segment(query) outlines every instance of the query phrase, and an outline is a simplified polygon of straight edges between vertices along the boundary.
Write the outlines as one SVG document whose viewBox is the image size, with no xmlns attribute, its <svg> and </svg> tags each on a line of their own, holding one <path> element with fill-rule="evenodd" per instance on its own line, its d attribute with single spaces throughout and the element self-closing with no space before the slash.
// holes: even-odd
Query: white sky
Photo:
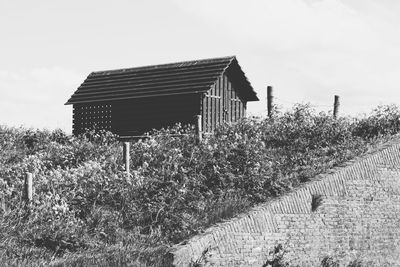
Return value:
<svg viewBox="0 0 400 267">
<path fill-rule="evenodd" d="M 356 114 L 369 111 L 378 104 L 400 103 L 400 1 L 396 0 L 218 0 L 146 0 L 141 1 L 127 0 L 102 1 L 48 0 L 27 1 L 15 0 L 0 0 L 0 124 L 54 129 L 61 128 L 70 132 L 72 121 L 72 107 L 63 105 L 91 71 L 118 68 L 132 67 L 214 57 L 236 55 L 243 70 L 257 92 L 261 102 L 248 104 L 252 114 L 265 114 L 266 85 L 273 85 L 277 104 L 287 107 L 293 102 L 309 102 L 315 105 L 317 110 L 332 110 L 334 93 L 341 96 L 341 114 Z"/>
</svg>

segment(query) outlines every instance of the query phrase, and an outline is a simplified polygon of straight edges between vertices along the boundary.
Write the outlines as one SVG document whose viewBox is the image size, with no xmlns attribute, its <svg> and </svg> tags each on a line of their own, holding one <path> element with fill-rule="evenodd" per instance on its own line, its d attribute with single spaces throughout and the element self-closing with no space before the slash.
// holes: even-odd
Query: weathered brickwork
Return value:
<svg viewBox="0 0 400 267">
<path fill-rule="evenodd" d="M 203 234 L 190 239 L 186 244 L 177 246 L 174 251 L 174 265 L 179 266 L 186 266 L 194 262 L 201 262 L 206 266 L 263 266 L 269 253 L 280 243 L 287 251 L 285 258 L 290 259 L 291 263 L 303 266 L 319 266 L 323 257 L 330 256 L 340 259 L 342 266 L 355 259 L 369 262 L 369 266 L 400 266 L 400 142 L 397 141 L 383 147 L 378 151 L 351 162 L 326 174 L 317 177 L 296 190 L 268 203 L 259 206 L 233 219 L 210 228 Z M 315 204 L 316 209 L 312 210 L 313 198 Z"/>
</svg>

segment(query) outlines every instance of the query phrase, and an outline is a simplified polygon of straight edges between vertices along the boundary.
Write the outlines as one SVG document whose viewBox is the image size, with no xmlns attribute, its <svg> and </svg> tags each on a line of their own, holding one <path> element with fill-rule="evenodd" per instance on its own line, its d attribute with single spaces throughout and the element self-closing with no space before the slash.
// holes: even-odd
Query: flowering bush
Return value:
<svg viewBox="0 0 400 267">
<path fill-rule="evenodd" d="M 232 216 L 247 209 L 251 206 L 279 195 L 322 172 L 365 152 L 373 145 L 399 132 L 400 128 L 398 107 L 378 107 L 371 116 L 360 119 L 342 118 L 334 120 L 330 114 L 317 113 L 308 105 L 295 105 L 291 111 L 279 113 L 268 119 L 244 119 L 233 125 L 223 125 L 212 135 L 205 138 L 201 144 L 196 144 L 192 129 L 179 126 L 154 132 L 146 138 L 131 143 L 131 176 L 127 176 L 122 167 L 122 148 L 115 136 L 109 133 L 89 132 L 79 137 L 70 136 L 58 130 L 52 132 L 0 127 L 0 192 L 7 200 L 8 209 L 0 215 L 0 261 L 15 265 L 22 264 L 27 258 L 45 265 L 53 261 L 68 262 L 71 266 L 88 264 L 92 252 L 111 264 L 116 262 L 114 257 L 124 258 L 128 262 L 141 258 L 152 260 L 162 256 L 170 245 L 181 241 L 203 230 L 211 224 Z M 34 202 L 27 206 L 21 204 L 23 180 L 26 171 L 34 174 Z M 72 254 L 80 255 L 75 263 L 68 257 Z M 100 256 L 102 250 L 112 254 Z M 176 133 L 185 134 L 177 137 Z"/>
</svg>

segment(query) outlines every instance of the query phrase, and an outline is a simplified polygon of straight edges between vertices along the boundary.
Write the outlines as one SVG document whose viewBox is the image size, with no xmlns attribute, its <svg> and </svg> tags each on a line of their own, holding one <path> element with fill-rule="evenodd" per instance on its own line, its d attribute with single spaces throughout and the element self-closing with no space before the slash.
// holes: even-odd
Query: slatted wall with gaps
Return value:
<svg viewBox="0 0 400 267">
<path fill-rule="evenodd" d="M 214 132 L 217 127 L 223 123 L 229 123 L 238 121 L 241 118 L 245 116 L 246 102 L 242 100 L 239 93 L 238 86 L 233 84 L 230 80 L 227 75 L 222 75 L 204 96 L 202 102 L 201 114 L 203 118 L 202 122 L 203 124 L 203 131 L 207 133 Z"/>
<path fill-rule="evenodd" d="M 222 118 L 223 110 L 223 102 L 222 104 L 223 99 L 222 94 L 224 91 L 222 84 L 222 78 L 219 78 L 209 91 L 205 94 L 202 102 L 203 106 L 202 112 L 203 120 L 203 131 L 209 133 L 214 132 L 217 127 L 223 122 L 223 116 Z"/>
<path fill-rule="evenodd" d="M 231 122 L 235 122 L 237 121 L 243 117 L 245 117 L 246 111 L 246 101 L 244 101 L 240 94 L 240 89 L 238 85 L 233 83 L 226 75 L 224 75 L 224 79 L 226 79 L 227 85 L 227 94 L 225 94 L 228 98 L 224 101 L 225 105 L 225 110 L 227 111 L 226 120 L 224 121 Z"/>
<path fill-rule="evenodd" d="M 98 103 L 84 104 L 73 104 L 73 133 L 76 135 L 84 132 L 87 130 L 98 129 L 102 129 L 112 131 L 112 103 L 102 103 Z"/>
<path fill-rule="evenodd" d="M 230 102 L 231 96 L 230 97 L 231 91 L 231 84 L 227 78 L 227 77 L 224 76 L 224 83 L 226 87 L 225 89 L 224 96 L 224 102 L 226 113 L 225 118 L 225 122 L 231 122 L 231 100 Z"/>
</svg>

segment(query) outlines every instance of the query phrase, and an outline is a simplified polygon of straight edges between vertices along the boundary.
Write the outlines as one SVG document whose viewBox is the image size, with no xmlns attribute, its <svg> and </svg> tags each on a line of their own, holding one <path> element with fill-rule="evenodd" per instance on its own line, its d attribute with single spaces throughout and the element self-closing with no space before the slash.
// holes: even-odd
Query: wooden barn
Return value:
<svg viewBox="0 0 400 267">
<path fill-rule="evenodd" d="M 238 63 L 236 56 L 199 60 L 159 65 L 95 72 L 91 73 L 65 104 L 73 104 L 73 133 L 78 134 L 92 128 L 109 130 L 122 137 L 137 136 L 151 130 L 173 125 L 179 122 L 183 124 L 195 124 L 196 115 L 202 115 L 202 132 L 211 133 L 219 124 L 234 122 L 246 115 L 247 101 L 258 101 L 256 94 Z"/>
</svg>

